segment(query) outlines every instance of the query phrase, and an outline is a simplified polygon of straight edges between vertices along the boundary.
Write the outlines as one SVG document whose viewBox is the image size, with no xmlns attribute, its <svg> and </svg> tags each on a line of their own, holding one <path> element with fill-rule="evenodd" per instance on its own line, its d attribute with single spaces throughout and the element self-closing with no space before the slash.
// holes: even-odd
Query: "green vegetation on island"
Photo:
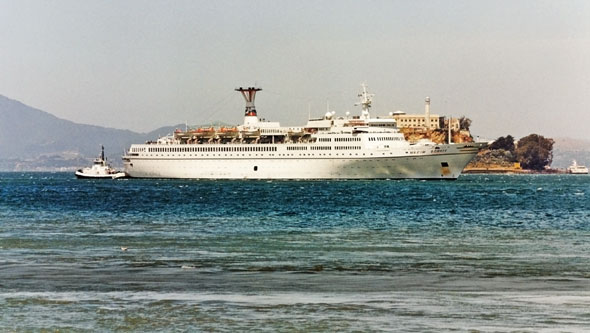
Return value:
<svg viewBox="0 0 590 333">
<path fill-rule="evenodd" d="M 469 172 L 537 172 L 546 170 L 551 165 L 553 157 L 553 150 L 554 140 L 537 134 L 531 134 L 522 138 L 515 143 L 515 139 L 510 135 L 504 137 L 500 137 L 490 144 L 487 149 L 481 151 L 469 164 L 464 171 Z"/>
</svg>

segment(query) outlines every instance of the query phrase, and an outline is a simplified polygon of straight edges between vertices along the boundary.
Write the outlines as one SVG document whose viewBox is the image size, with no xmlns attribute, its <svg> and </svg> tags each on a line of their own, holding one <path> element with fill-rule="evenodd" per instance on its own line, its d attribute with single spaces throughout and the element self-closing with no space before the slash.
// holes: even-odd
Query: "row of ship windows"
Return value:
<svg viewBox="0 0 590 333">
<path fill-rule="evenodd" d="M 158 147 L 148 148 L 148 152 L 238 152 L 261 151 L 277 151 L 277 147 L 259 146 L 253 146 L 251 147 Z M 395 137 L 379 137 L 375 138 L 369 138 L 369 141 L 401 141 L 403 138 Z M 307 146 L 288 146 L 286 150 L 307 150 Z M 360 138 L 335 138 L 335 141 L 360 141 Z M 324 146 L 317 147 L 311 146 L 310 149 L 315 150 L 331 150 L 330 147 L 322 147 Z M 335 146 L 334 150 L 351 149 L 360 149 L 360 147 L 346 148 L 348 147 L 341 147 Z M 140 152 L 144 152 L 144 148 L 131 148 L 131 152 L 137 153 Z M 327 142 L 331 141 L 331 138 L 319 138 L 319 141 L 323 142 Z"/>
<path fill-rule="evenodd" d="M 356 150 L 361 149 L 361 146 L 336 146 L 335 145 L 334 150 Z M 310 146 L 309 149 L 312 150 L 332 150 L 332 146 Z M 289 146 L 288 145 L 287 150 L 297 150 L 302 151 L 308 150 L 308 146 Z"/>
<path fill-rule="evenodd" d="M 404 140 L 400 137 L 371 137 L 370 136 L 369 141 L 401 141 Z M 354 141 L 356 142 L 361 141 L 361 138 L 356 137 L 358 138 L 335 138 L 334 140 L 338 142 Z M 325 142 L 325 141 L 329 142 L 330 141 L 329 137 L 327 140 L 321 140 L 325 138 L 320 138 L 319 141 L 321 142 Z"/>
<path fill-rule="evenodd" d="M 362 148 L 359 146 L 334 146 L 335 150 L 359 150 Z"/>
<path fill-rule="evenodd" d="M 194 152 L 276 152 L 278 147 L 258 146 L 253 146 L 251 147 L 156 147 L 148 148 L 148 152 L 155 153 Z M 333 150 L 360 150 L 362 146 L 335 146 Z M 300 151 L 304 151 L 308 150 L 308 146 L 288 146 L 286 150 L 292 151 L 296 150 Z M 332 146 L 310 146 L 309 150 L 332 150 Z M 144 151 L 144 148 L 132 148 L 130 151 L 136 153 Z"/>
<path fill-rule="evenodd" d="M 374 156 L 373 153 L 361 153 L 363 154 L 357 153 L 336 153 L 332 155 L 332 153 L 320 153 L 316 154 L 308 153 L 299 153 L 297 154 L 254 154 L 254 157 L 270 157 L 279 156 L 284 157 L 293 156 L 291 157 L 300 156 L 298 157 L 307 156 L 368 156 Z M 195 154 L 194 157 L 223 157 L 241 157 L 253 157 L 252 154 L 225 154 L 198 154 L 200 155 Z M 175 154 L 141 154 L 146 156 L 165 157 L 176 157 Z M 386 155 L 395 155 L 391 152 L 388 153 L 384 152 L 376 155 L 388 156 Z M 177 154 L 178 157 L 193 157 L 193 153 L 187 156 L 186 154 L 182 156 Z M 406 150 L 406 154 L 418 154 L 421 152 L 407 152 Z M 415 160 L 418 157 L 414 157 Z M 420 153 L 425 153 L 424 151 Z"/>
<path fill-rule="evenodd" d="M 277 151 L 277 147 L 265 146 L 252 146 L 248 147 L 157 147 L 149 148 L 148 152 L 260 152 L 267 151 L 273 152 Z M 143 148 L 132 148 L 132 152 L 139 152 L 143 151 Z"/>
<path fill-rule="evenodd" d="M 264 152 L 262 151 L 271 152 L 277 152 L 277 147 L 254 146 L 252 147 L 154 147 L 148 148 L 148 152 L 152 153 L 197 152 Z M 359 146 L 335 146 L 333 150 L 358 150 L 362 148 Z M 332 150 L 332 146 L 310 146 L 309 150 Z M 288 146 L 287 149 L 291 151 L 296 150 L 308 150 L 308 146 Z M 131 152 L 134 153 L 144 152 L 144 148 L 131 148 Z"/>
<path fill-rule="evenodd" d="M 368 139 L 370 140 L 368 141 L 400 141 L 403 139 L 400 137 L 373 137 Z M 339 142 L 344 142 L 357 141 L 355 142 L 361 141 L 361 138 L 334 138 L 334 141 Z M 333 140 L 330 138 L 318 138 L 318 142 L 330 142 Z"/>
<path fill-rule="evenodd" d="M 400 141 L 404 140 L 400 137 L 372 137 L 374 138 L 369 138 L 369 141 Z"/>
<path fill-rule="evenodd" d="M 367 153 L 362 153 L 362 155 L 359 155 L 359 153 L 340 153 L 342 154 L 336 153 L 335 154 L 329 153 L 322 153 L 314 154 L 310 153 L 286 154 L 253 154 L 234 154 L 224 154 L 198 154 L 200 155 L 195 154 L 194 157 L 232 157 L 254 157 L 271 157 L 278 156 L 282 157 L 291 156 L 339 156 L 375 156 L 373 153 L 365 154 Z M 162 154 L 142 154 L 142 156 L 171 157 L 193 157 L 193 154 L 188 155 Z M 388 153 L 384 152 L 380 155 L 393 155 L 392 151 Z"/>
<path fill-rule="evenodd" d="M 277 151 L 277 147 L 259 146 L 253 146 L 251 147 L 160 147 L 148 148 L 148 152 L 238 152 L 261 151 Z M 401 137 L 375 137 L 373 138 L 369 138 L 369 141 L 402 141 Z M 307 150 L 307 146 L 289 146 L 286 150 Z M 335 138 L 335 141 L 360 141 L 360 138 Z M 330 150 L 330 147 L 317 147 L 311 146 L 311 150 Z M 360 147 L 356 147 L 350 148 L 337 146 L 333 148 L 337 150 L 346 149 L 360 149 Z M 131 148 L 131 152 L 144 152 L 144 148 Z M 332 138 L 319 138 L 318 140 L 322 142 L 330 142 Z"/>
<path fill-rule="evenodd" d="M 353 138 L 334 138 L 334 141 L 337 142 L 346 142 L 357 141 L 361 141 L 361 138 L 359 137 L 355 137 Z"/>
<path fill-rule="evenodd" d="M 287 146 L 287 150 L 307 150 L 307 146 Z"/>
</svg>

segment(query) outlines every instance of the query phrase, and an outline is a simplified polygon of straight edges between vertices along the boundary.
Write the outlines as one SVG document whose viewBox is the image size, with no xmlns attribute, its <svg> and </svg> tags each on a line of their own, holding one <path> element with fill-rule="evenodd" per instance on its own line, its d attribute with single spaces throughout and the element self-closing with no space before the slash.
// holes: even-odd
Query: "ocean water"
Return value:
<svg viewBox="0 0 590 333">
<path fill-rule="evenodd" d="M 271 331 L 276 331 L 533 332 L 590 332 L 590 176 L 558 175 L 464 175 L 456 181 L 207 181 L 185 180 L 76 180 L 71 173 L 0 173 L 0 331 Z"/>
</svg>

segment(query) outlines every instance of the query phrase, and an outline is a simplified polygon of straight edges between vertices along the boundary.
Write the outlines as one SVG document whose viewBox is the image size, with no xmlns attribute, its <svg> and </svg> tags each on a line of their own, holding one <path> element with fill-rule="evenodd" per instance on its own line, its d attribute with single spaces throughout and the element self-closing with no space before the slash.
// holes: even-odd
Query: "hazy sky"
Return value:
<svg viewBox="0 0 590 333">
<path fill-rule="evenodd" d="M 259 85 L 263 88 L 255 100 L 259 116 L 285 125 L 300 125 L 306 121 L 309 109 L 314 116 L 324 115 L 327 103 L 339 114 L 360 112 L 355 105 L 361 82 L 367 82 L 371 92 L 375 93 L 373 114 L 386 114 L 391 111 L 423 112 L 424 96 L 431 96 L 433 113 L 456 116 L 465 115 L 473 120 L 472 134 L 488 138 L 509 134 L 519 137 L 533 132 L 552 137 L 565 136 L 590 140 L 590 1 L 516 1 L 457 1 L 361 1 L 276 1 L 178 1 L 100 1 L 0 0 L 0 94 L 72 121 L 144 132 L 166 125 L 188 122 L 194 124 L 219 120 L 236 124 L 242 121 L 244 105 L 242 97 L 232 90 L 239 86 Z"/>
</svg>

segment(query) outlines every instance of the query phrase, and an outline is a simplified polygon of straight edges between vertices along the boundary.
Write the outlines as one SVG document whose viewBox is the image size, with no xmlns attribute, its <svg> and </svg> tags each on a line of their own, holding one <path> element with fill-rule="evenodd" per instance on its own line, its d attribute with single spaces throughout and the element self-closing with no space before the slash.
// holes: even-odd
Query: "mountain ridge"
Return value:
<svg viewBox="0 0 590 333">
<path fill-rule="evenodd" d="M 57 117 L 49 113 L 27 105 L 19 101 L 0 95 L 0 170 L 8 171 L 43 170 L 68 170 L 83 166 L 88 163 L 100 153 L 100 145 L 104 145 L 107 156 L 114 166 L 122 166 L 121 159 L 122 152 L 132 144 L 152 139 L 159 133 L 170 133 L 180 125 L 162 127 L 146 133 L 139 133 L 132 131 L 78 123 Z"/>
</svg>

